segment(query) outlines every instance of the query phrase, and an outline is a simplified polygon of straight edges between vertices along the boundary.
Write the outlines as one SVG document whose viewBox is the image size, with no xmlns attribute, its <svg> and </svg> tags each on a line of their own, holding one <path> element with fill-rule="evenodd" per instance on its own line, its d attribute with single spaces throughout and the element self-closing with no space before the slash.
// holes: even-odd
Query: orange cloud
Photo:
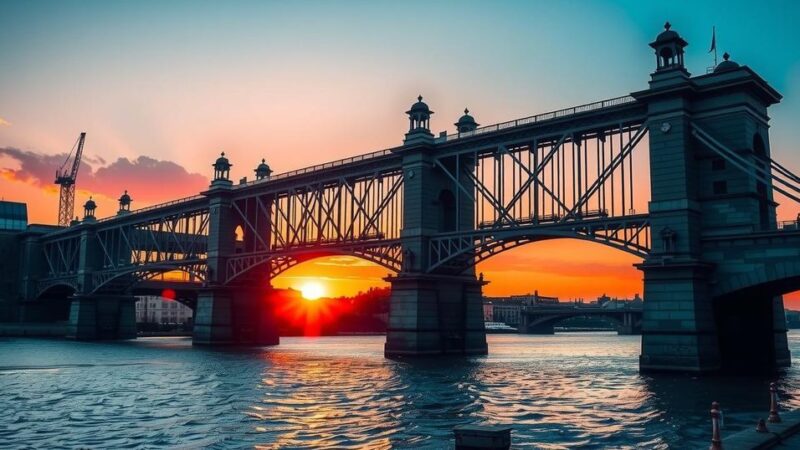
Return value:
<svg viewBox="0 0 800 450">
<path fill-rule="evenodd" d="M 183 166 L 171 161 L 165 161 L 143 156 L 134 159 L 120 158 L 108 165 L 101 157 L 84 156 L 78 175 L 77 185 L 81 190 L 115 198 L 127 189 L 136 201 L 146 203 L 156 203 L 195 194 L 208 186 L 208 179 L 200 174 L 188 172 Z M 67 160 L 67 154 L 47 155 L 11 147 L 0 148 L 0 157 L 5 157 L 16 163 L 17 168 L 1 168 L 0 174 L 4 179 L 31 183 L 49 191 L 54 188 L 53 182 L 56 170 Z"/>
<path fill-rule="evenodd" d="M 0 117 L 0 126 L 11 126 L 11 123 L 4 119 L 5 118 Z"/>
</svg>

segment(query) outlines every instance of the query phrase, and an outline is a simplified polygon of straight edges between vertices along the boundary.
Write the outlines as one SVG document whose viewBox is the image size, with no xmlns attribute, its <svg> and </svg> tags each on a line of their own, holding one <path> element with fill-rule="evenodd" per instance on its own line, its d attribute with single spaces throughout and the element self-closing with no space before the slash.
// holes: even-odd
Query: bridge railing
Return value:
<svg viewBox="0 0 800 450">
<path fill-rule="evenodd" d="M 781 230 L 791 231 L 800 230 L 800 221 L 796 220 L 792 221 L 784 221 L 778 222 L 778 229 Z"/>
<path fill-rule="evenodd" d="M 389 148 L 373 152 L 354 156 L 342 159 L 319 164 L 271 176 L 261 180 L 255 180 L 234 186 L 234 188 L 239 188 L 265 182 L 275 181 L 292 177 L 323 169 L 331 168 L 390 155 L 395 148 Z M 141 213 L 188 202 L 205 197 L 201 194 L 191 196 L 182 198 L 141 208 L 133 210 L 130 213 Z M 96 220 L 99 222 L 104 222 L 116 219 L 122 216 L 115 215 Z"/>
<path fill-rule="evenodd" d="M 449 141 L 462 138 L 470 137 L 524 125 L 532 124 L 582 113 L 636 102 L 635 98 L 629 95 L 558 110 L 518 119 L 482 127 L 476 129 L 472 131 L 450 134 L 445 137 L 445 141 Z"/>
<path fill-rule="evenodd" d="M 264 179 L 251 181 L 237 185 L 235 188 L 239 188 L 252 185 L 284 179 L 317 171 L 341 166 L 357 162 L 375 159 L 392 154 L 395 147 L 368 153 L 354 156 L 342 159 L 319 164 L 274 175 Z"/>
<path fill-rule="evenodd" d="M 180 204 L 203 198 L 205 197 L 201 194 L 195 195 L 178 199 L 145 207 L 133 210 L 131 210 L 131 214 L 137 213 L 141 213 L 166 207 Z M 104 222 L 120 218 L 125 216 L 114 215 L 108 217 L 102 218 L 97 220 L 97 222 Z"/>
</svg>

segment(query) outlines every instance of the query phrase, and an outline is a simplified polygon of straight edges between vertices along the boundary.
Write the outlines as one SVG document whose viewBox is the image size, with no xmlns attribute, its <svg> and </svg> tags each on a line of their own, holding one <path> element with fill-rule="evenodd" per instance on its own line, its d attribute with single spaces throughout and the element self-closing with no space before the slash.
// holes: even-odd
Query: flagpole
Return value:
<svg viewBox="0 0 800 450">
<path fill-rule="evenodd" d="M 712 26 L 712 33 L 714 37 L 714 65 L 715 67 L 718 65 L 717 52 L 717 48 L 715 38 L 715 26 Z"/>
</svg>

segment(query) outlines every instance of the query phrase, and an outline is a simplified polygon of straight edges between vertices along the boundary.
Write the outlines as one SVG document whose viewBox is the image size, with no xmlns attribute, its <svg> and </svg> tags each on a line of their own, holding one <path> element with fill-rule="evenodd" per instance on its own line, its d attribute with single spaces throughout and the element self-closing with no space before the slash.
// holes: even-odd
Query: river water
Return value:
<svg viewBox="0 0 800 450">
<path fill-rule="evenodd" d="M 551 336 L 489 335 L 490 355 L 483 357 L 396 361 L 383 359 L 383 336 L 349 337 L 283 338 L 277 347 L 217 350 L 193 347 L 189 338 L 149 338 L 126 342 L 89 343 L 56 340 L 0 339 L 0 448 L 321 448 L 452 448 L 452 428 L 458 424 L 485 422 L 512 424 L 514 448 L 570 449 L 575 448 L 707 448 L 710 437 L 709 404 L 717 399 L 724 409 L 724 434 L 754 426 L 757 418 L 767 416 L 769 378 L 731 377 L 650 376 L 638 374 L 639 337 L 608 333 L 561 333 Z M 794 367 L 777 376 L 783 404 L 800 408 L 800 370 Z M 794 355 L 800 354 L 800 333 L 790 332 L 790 346 Z"/>
</svg>

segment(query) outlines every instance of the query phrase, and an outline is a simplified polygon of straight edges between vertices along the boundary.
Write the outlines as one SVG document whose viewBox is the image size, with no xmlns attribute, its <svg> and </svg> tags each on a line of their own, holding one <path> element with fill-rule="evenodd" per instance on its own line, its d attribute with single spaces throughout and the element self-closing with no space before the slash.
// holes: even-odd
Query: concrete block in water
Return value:
<svg viewBox="0 0 800 450">
<path fill-rule="evenodd" d="M 459 425 L 454 428 L 456 450 L 505 450 L 510 448 L 511 442 L 511 427 L 500 425 Z"/>
</svg>

